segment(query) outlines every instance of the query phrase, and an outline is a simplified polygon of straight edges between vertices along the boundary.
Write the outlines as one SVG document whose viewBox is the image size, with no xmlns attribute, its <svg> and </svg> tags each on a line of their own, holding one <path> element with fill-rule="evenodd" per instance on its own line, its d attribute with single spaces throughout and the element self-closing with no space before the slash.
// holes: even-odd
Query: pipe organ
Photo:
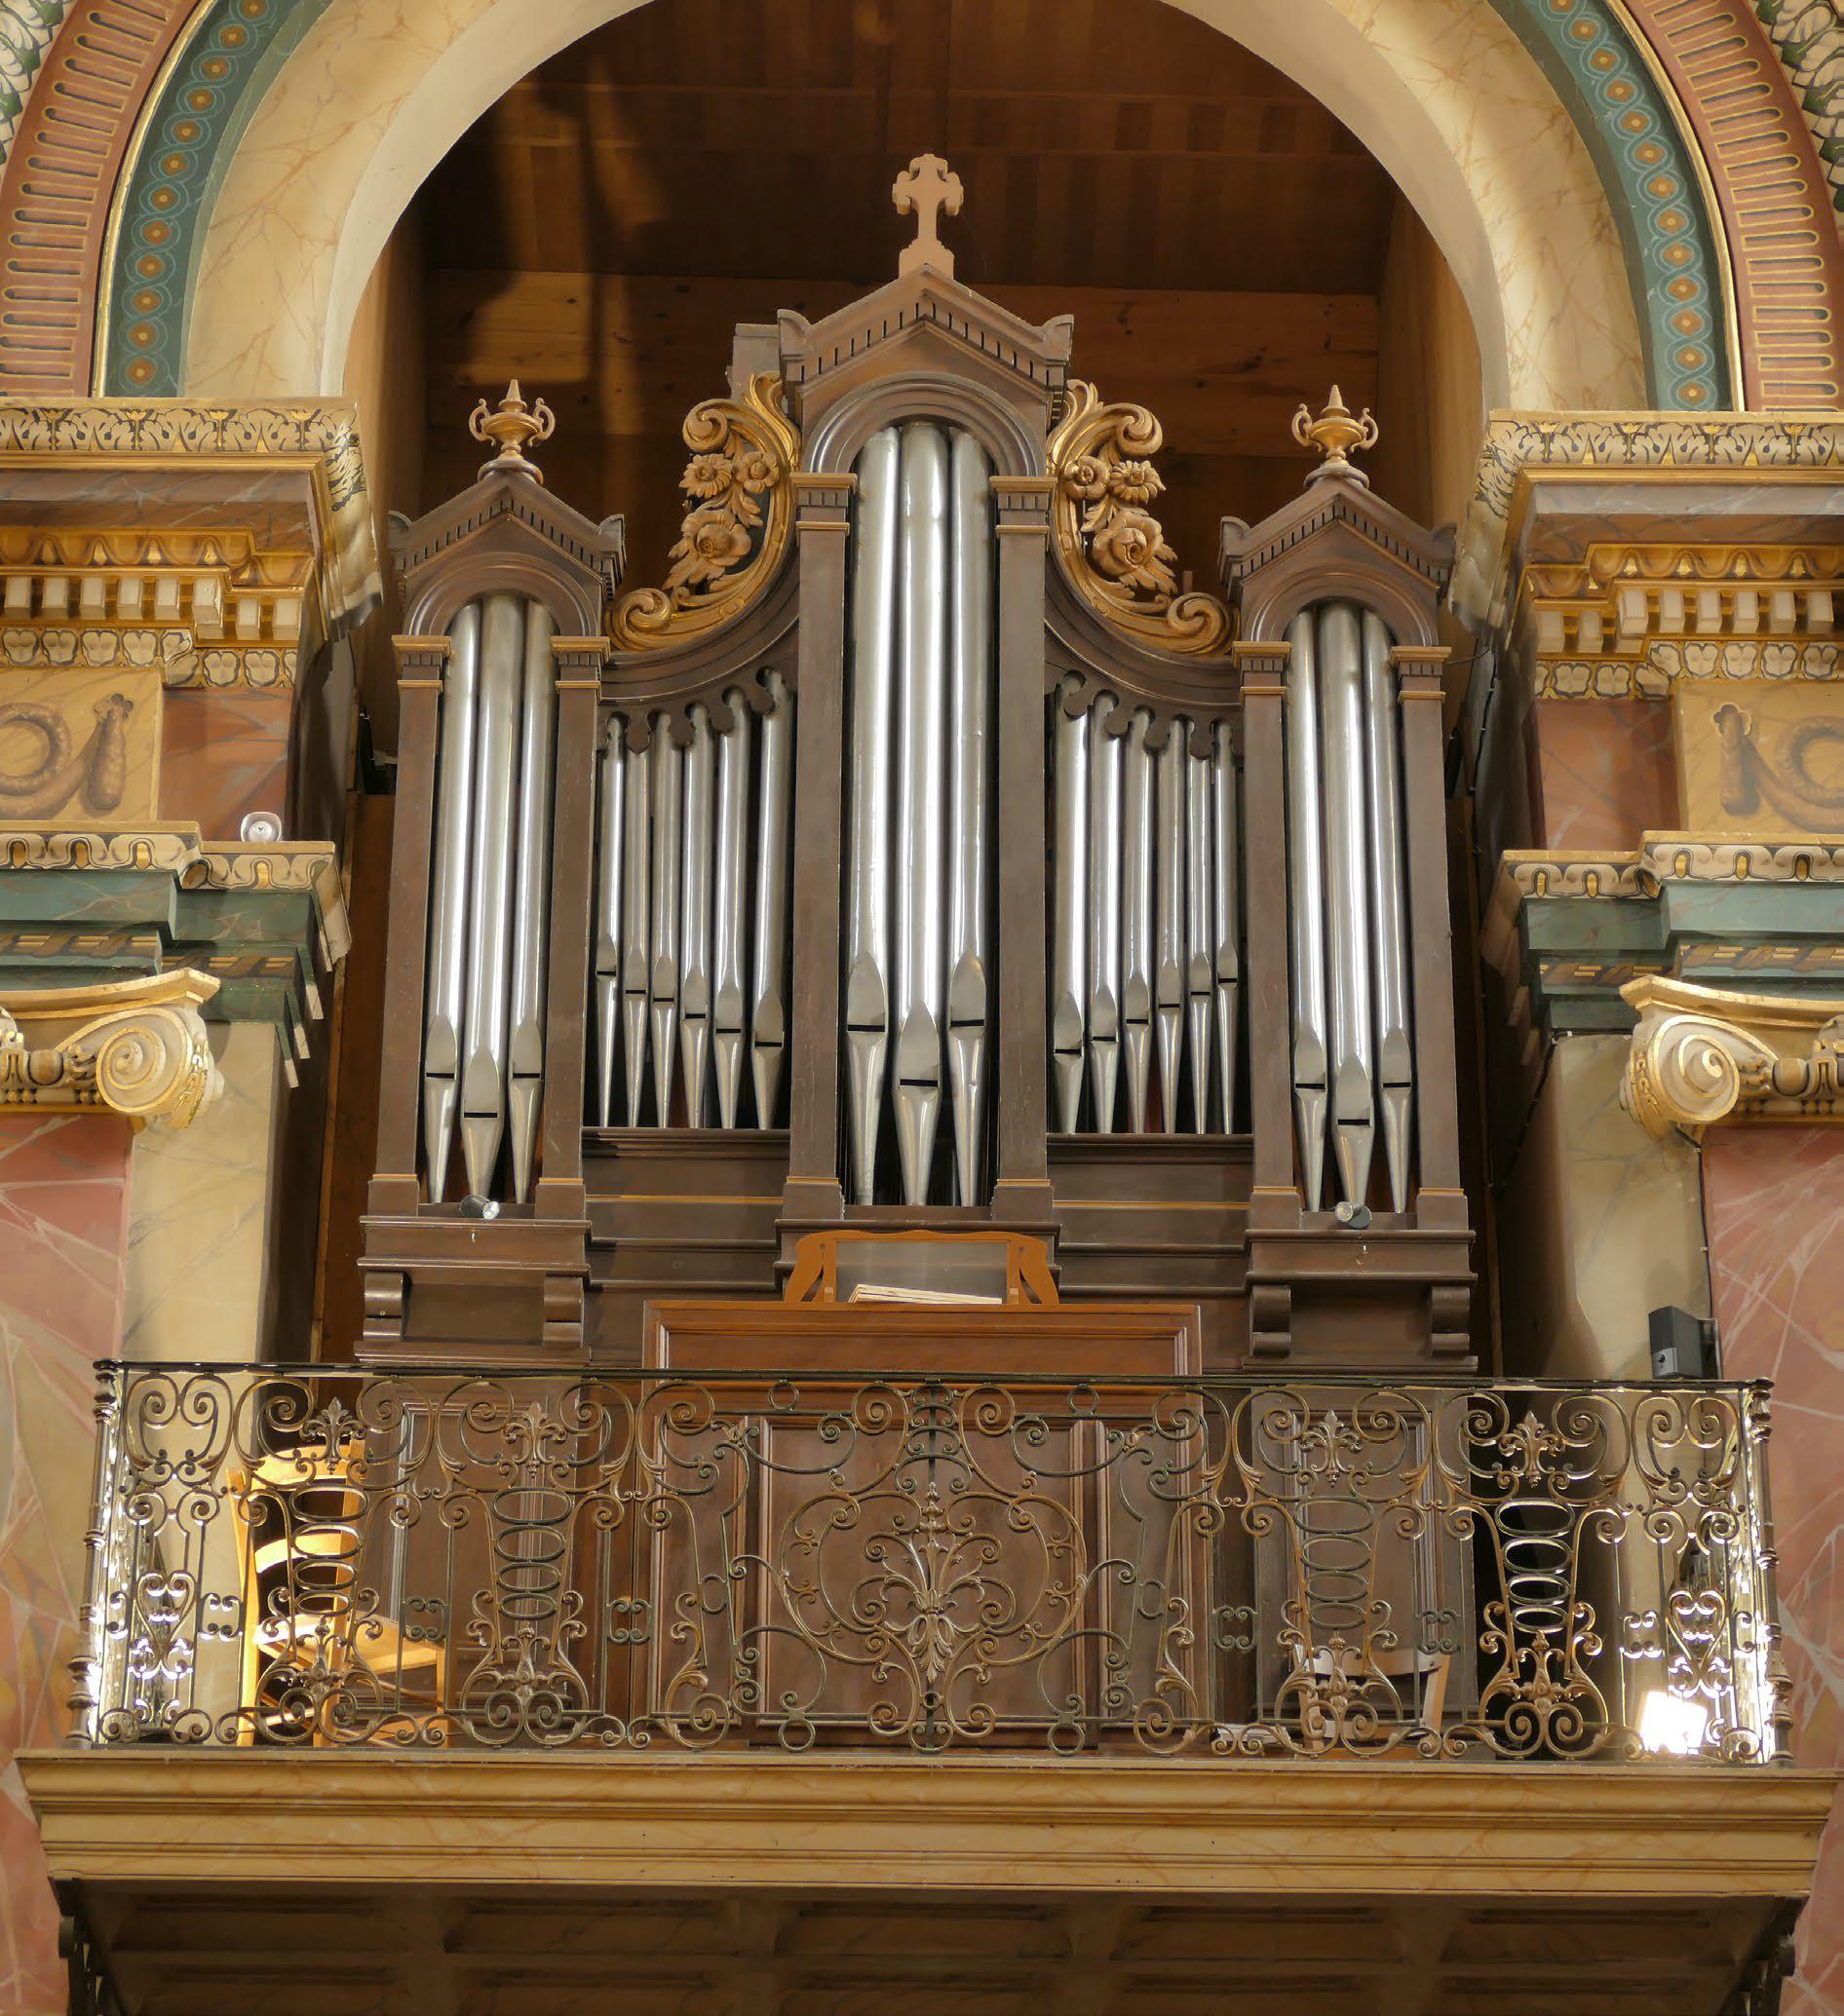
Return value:
<svg viewBox="0 0 1844 2016">
<path fill-rule="evenodd" d="M 828 1227 L 943 1237 L 997 1231 L 1044 1241 L 1065 1309 L 1089 1297 L 1194 1301 L 1208 1363 L 1467 1360 L 1471 1274 L 1454 1055 L 1437 610 L 1451 549 L 1375 497 L 1348 454 L 1375 437 L 1340 400 L 1295 430 L 1318 458 L 1295 503 L 1255 525 L 1224 520 L 1221 595 L 1190 588 L 1159 521 L 1158 421 L 1071 378 L 1072 323 L 1030 324 L 961 285 L 934 229 L 949 185 L 930 183 L 898 279 L 828 317 L 738 326 L 727 392 L 687 416 L 683 514 L 663 585 L 621 591 L 622 531 L 553 497 L 531 456 L 552 423 L 517 394 L 474 422 L 496 451 L 476 484 L 399 534 L 403 718 L 380 1148 L 366 1214 L 366 1355 L 636 1363 L 650 1302 L 672 1292 L 778 1296 L 802 1237 Z"/>
<path fill-rule="evenodd" d="M 1180 717 L 1165 725 L 1158 749 L 1150 715 L 1105 695 L 1075 713 L 1066 702 L 1053 705 L 1051 1044 L 1056 1125 L 1062 1130 L 1232 1133 L 1236 1124 L 1241 956 L 1238 778 L 1228 724 Z"/>
</svg>

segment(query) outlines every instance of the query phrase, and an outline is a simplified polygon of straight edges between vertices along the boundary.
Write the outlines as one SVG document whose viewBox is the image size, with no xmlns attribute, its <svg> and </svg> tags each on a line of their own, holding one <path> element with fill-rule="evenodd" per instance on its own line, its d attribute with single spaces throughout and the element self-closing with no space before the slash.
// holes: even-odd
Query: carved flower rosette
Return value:
<svg viewBox="0 0 1844 2016">
<path fill-rule="evenodd" d="M 699 638 L 747 608 L 777 575 L 790 544 L 792 521 L 791 473 L 798 453 L 799 436 L 783 411 L 781 381 L 771 374 L 753 376 L 744 400 L 710 400 L 691 409 L 681 431 L 691 454 L 679 485 L 689 501 L 663 588 L 637 590 L 618 602 L 612 620 L 614 642 L 624 650 L 654 649 Z"/>
<path fill-rule="evenodd" d="M 1232 620 L 1223 602 L 1202 591 L 1180 592 L 1174 552 L 1151 508 L 1165 486 L 1151 460 L 1163 445 L 1163 431 L 1156 417 L 1139 404 L 1103 402 L 1091 383 L 1071 381 L 1066 412 L 1049 443 L 1055 537 L 1061 563 L 1071 583 L 1099 615 L 1156 648 L 1197 655 L 1220 654 L 1228 649 Z"/>
</svg>

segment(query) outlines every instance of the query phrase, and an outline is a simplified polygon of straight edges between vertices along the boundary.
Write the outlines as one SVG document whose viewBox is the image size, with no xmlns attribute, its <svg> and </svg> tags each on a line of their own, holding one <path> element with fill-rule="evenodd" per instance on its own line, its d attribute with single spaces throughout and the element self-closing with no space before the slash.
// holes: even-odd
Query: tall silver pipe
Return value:
<svg viewBox="0 0 1844 2016">
<path fill-rule="evenodd" d="M 613 714 L 607 723 L 599 768 L 599 805 L 597 865 L 597 893 L 594 977 L 596 1041 L 596 1111 L 600 1125 L 610 1125 L 615 1110 L 616 1061 L 620 1032 L 623 869 L 623 850 L 626 833 L 624 718 Z"/>
<path fill-rule="evenodd" d="M 1101 710 L 1112 703 L 1097 702 L 1090 716 L 1090 815 L 1088 859 L 1087 1023 L 1089 1073 L 1095 1130 L 1112 1132 L 1118 1089 L 1121 1029 L 1121 906 L 1123 749 L 1121 738 L 1105 731 Z"/>
<path fill-rule="evenodd" d="M 763 678 L 772 705 L 762 725 L 759 809 L 756 845 L 752 971 L 749 1023 L 752 1081 L 758 1128 L 774 1125 L 788 1039 L 786 985 L 789 886 L 788 843 L 791 780 L 793 702 L 779 674 L 770 670 Z"/>
<path fill-rule="evenodd" d="M 899 627 L 896 931 L 894 965 L 894 1100 L 900 1166 L 905 1203 L 925 1202 L 943 1088 L 945 999 L 945 841 L 943 806 L 947 727 L 948 454 L 945 432 L 933 422 L 911 421 L 902 427 L 900 475 L 902 498 Z"/>
<path fill-rule="evenodd" d="M 1399 704 L 1388 630 L 1376 614 L 1365 612 L 1363 625 L 1369 835 L 1371 948 L 1375 974 L 1375 1014 L 1378 1094 L 1393 1211 L 1406 1210 L 1413 1114 L 1413 1051 L 1411 1027 L 1404 817 L 1402 792 Z"/>
<path fill-rule="evenodd" d="M 1286 742 L 1289 919 L 1292 959 L 1292 1080 L 1305 1208 L 1319 1210 L 1323 1189 L 1326 1099 L 1325 983 L 1322 916 L 1325 903 L 1317 691 L 1316 626 L 1310 610 L 1293 619 L 1287 631 L 1289 652 L 1286 682 Z"/>
<path fill-rule="evenodd" d="M 732 688 L 725 696 L 734 725 L 716 740 L 715 837 L 712 875 L 713 933 L 711 1041 L 715 1067 L 719 1125 L 728 1129 L 737 1125 L 747 1010 L 745 961 L 746 891 L 749 862 L 749 804 L 754 718 L 741 691 Z M 752 867 L 758 884 L 775 871 L 768 860 L 757 858 Z"/>
<path fill-rule="evenodd" d="M 701 705 L 690 709 L 691 742 L 684 759 L 683 832 L 679 1041 L 687 1125 L 700 1128 L 704 1124 L 710 1056 L 711 995 L 711 916 L 715 750 L 708 711 Z"/>
<path fill-rule="evenodd" d="M 873 1201 L 876 1155 L 888 1052 L 890 1010 L 889 902 L 891 745 L 896 597 L 898 573 L 899 438 L 894 427 L 875 434 L 860 453 L 853 508 L 853 566 L 850 620 L 851 733 L 846 875 L 845 1012 L 849 1112 L 849 1180 L 854 1200 L 864 1205 Z"/>
<path fill-rule="evenodd" d="M 547 947 L 556 755 L 556 669 L 552 644 L 557 625 L 546 608 L 527 599 L 524 618 L 517 823 L 518 849 L 513 922 L 514 936 L 509 1041 L 509 1113 L 515 1198 L 522 1203 L 529 1194 L 538 1134 L 544 1072 Z"/>
<path fill-rule="evenodd" d="M 623 759 L 625 822 L 621 925 L 621 993 L 625 1054 L 626 1119 L 631 1127 L 639 1123 L 645 1081 L 650 983 L 650 932 L 651 743 L 638 749 L 628 748 Z"/>
<path fill-rule="evenodd" d="M 1186 733 L 1186 1043 L 1192 1099 L 1192 1130 L 1201 1133 L 1208 1131 L 1213 993 L 1213 920 L 1212 816 L 1210 759 L 1188 748 L 1191 723 L 1182 724 Z"/>
<path fill-rule="evenodd" d="M 990 786 L 994 660 L 993 612 L 994 545 L 989 459 L 980 444 L 963 430 L 954 430 L 951 441 L 949 816 L 948 819 L 947 1058 L 958 1202 L 978 1202 L 990 1002 Z"/>
<path fill-rule="evenodd" d="M 1240 866 L 1238 786 L 1229 724 L 1220 720 L 1214 724 L 1210 767 L 1213 863 L 1211 934 L 1213 947 L 1214 1019 L 1217 1076 L 1217 1113 L 1223 1132 L 1235 1132 L 1235 1096 L 1240 997 Z"/>
<path fill-rule="evenodd" d="M 1079 1113 L 1084 1068 L 1088 868 L 1089 714 L 1069 714 L 1060 692 L 1053 700 L 1054 798 L 1053 873 L 1053 931 L 1050 1029 L 1057 1124 L 1064 1133 L 1075 1129 Z"/>
<path fill-rule="evenodd" d="M 523 667 L 524 599 L 502 591 L 483 598 L 473 836 L 474 866 L 470 889 L 466 1025 L 460 1084 L 460 1127 L 469 1193 L 488 1196 L 506 1124 L 509 991 L 512 957 L 512 897 L 516 845 L 514 824 Z"/>
<path fill-rule="evenodd" d="M 1146 1130 L 1153 1011 L 1153 941 L 1154 805 L 1153 761 L 1145 741 L 1151 717 L 1142 709 L 1132 716 L 1122 755 L 1123 825 L 1122 867 L 1122 1046 L 1126 1071 L 1130 1126 L 1135 1133 Z"/>
<path fill-rule="evenodd" d="M 1318 639 L 1326 880 L 1330 1137 L 1343 1197 L 1355 1203 L 1364 1201 L 1375 1139 L 1366 789 L 1364 737 L 1364 674 L 1360 611 L 1350 602 L 1332 601 L 1319 607 Z"/>
<path fill-rule="evenodd" d="M 437 815 L 428 950 L 422 1084 L 428 1193 L 433 1201 L 442 1199 L 452 1141 L 464 1030 L 471 817 L 480 668 L 480 608 L 469 602 L 448 626 L 451 648 L 442 693 L 437 797 Z"/>
<path fill-rule="evenodd" d="M 670 736 L 670 716 L 662 711 L 653 718 L 652 750 L 653 817 L 651 935 L 649 969 L 649 1014 L 657 1126 L 671 1124 L 680 964 L 680 890 L 682 856 L 683 753 Z"/>
<path fill-rule="evenodd" d="M 1156 935 L 1154 980 L 1154 1011 L 1164 1130 L 1177 1131 L 1186 994 L 1185 856 L 1187 761 L 1184 723 L 1172 721 L 1156 761 L 1155 843 L 1156 862 Z"/>
</svg>

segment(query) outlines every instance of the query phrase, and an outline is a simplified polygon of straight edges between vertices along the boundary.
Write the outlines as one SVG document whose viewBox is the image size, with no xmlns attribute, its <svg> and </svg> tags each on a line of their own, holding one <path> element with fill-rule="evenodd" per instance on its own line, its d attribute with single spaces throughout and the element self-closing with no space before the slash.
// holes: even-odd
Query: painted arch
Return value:
<svg viewBox="0 0 1844 2016">
<path fill-rule="evenodd" d="M 1826 59 L 1811 43 L 1772 42 L 1746 0 L 1175 0 L 1287 71 L 1354 129 L 1404 189 L 1444 250 L 1474 313 L 1493 403 L 1715 410 L 1737 404 L 1836 404 L 1844 395 L 1836 312 L 1844 290 L 1829 181 L 1793 76 Z M 0 388 L 133 393 L 308 393 L 336 387 L 353 306 L 391 225 L 441 153 L 519 75 L 635 0 L 557 0 L 541 13 L 514 0 L 0 0 L 0 144 L 16 127 L 0 192 Z M 98 102 L 111 126 L 107 149 L 96 147 Z M 27 19 L 47 32 L 35 50 L 20 33 Z M 254 301 L 272 326 L 247 327 Z"/>
</svg>

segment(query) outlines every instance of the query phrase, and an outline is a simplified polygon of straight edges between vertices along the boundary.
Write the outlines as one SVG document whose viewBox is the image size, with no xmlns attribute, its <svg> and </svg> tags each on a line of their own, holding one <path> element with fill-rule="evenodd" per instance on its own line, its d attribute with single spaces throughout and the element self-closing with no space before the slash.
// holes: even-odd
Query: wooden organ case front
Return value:
<svg viewBox="0 0 1844 2016">
<path fill-rule="evenodd" d="M 934 222 L 959 186 L 926 156 L 897 185 L 921 226 L 895 281 L 827 319 L 738 327 L 728 392 L 687 418 L 686 512 L 665 585 L 620 593 L 620 521 L 594 524 L 552 496 L 529 454 L 551 419 L 517 394 L 474 425 L 495 452 L 474 486 L 399 535 L 406 628 L 379 1156 L 365 1218 L 365 1357 L 384 1362 L 639 1362 L 645 1306 L 679 1297 L 781 1297 L 801 1238 L 837 1228 L 1021 1234 L 1044 1243 L 1063 1306 L 1142 1299 L 1202 1309 L 1203 1365 L 1468 1363 L 1471 1237 L 1459 1176 L 1437 608 L 1450 549 L 1374 497 L 1348 456 L 1369 433 L 1338 403 L 1296 432 L 1321 457 L 1296 503 L 1255 526 L 1224 521 L 1224 599 L 1184 590 L 1156 515 L 1158 422 L 1070 377 L 1070 319 L 1033 327 L 957 282 Z"/>
</svg>

